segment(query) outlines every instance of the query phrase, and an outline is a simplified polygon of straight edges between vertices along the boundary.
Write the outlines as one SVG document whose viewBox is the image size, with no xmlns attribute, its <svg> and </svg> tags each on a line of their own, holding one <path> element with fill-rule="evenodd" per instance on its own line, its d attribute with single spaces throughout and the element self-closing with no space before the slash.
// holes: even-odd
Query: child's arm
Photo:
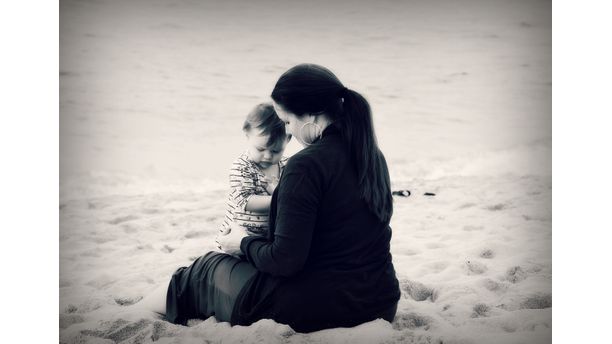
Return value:
<svg viewBox="0 0 612 344">
<path fill-rule="evenodd" d="M 249 211 L 260 212 L 268 212 L 270 207 L 271 200 L 271 196 L 265 195 L 253 195 L 249 197 L 245 209 Z M 274 191 L 278 183 L 278 177 L 274 180 L 267 180 L 266 191 L 271 195 Z"/>
<path fill-rule="evenodd" d="M 251 195 L 248 199 L 247 204 L 246 202 L 245 210 L 256 212 L 268 212 L 270 207 L 271 200 L 271 196 L 263 195 Z"/>
<path fill-rule="evenodd" d="M 255 184 L 256 175 L 258 172 L 252 170 L 249 163 L 242 159 L 238 159 L 233 165 L 232 169 L 230 171 L 230 183 L 231 191 L 230 196 L 234 201 L 238 207 L 238 211 L 242 210 L 265 213 L 269 211 L 271 200 L 271 196 L 261 192 L 262 191 L 257 192 L 258 188 Z"/>
</svg>

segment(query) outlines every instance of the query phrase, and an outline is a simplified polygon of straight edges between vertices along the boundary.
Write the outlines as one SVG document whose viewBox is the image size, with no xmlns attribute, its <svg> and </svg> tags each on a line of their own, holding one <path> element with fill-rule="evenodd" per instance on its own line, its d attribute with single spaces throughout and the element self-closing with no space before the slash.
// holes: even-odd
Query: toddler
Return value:
<svg viewBox="0 0 612 344">
<path fill-rule="evenodd" d="M 230 170 L 230 191 L 227 202 L 227 208 L 223 224 L 220 230 L 220 235 L 227 235 L 231 230 L 232 223 L 244 227 L 249 235 L 267 235 L 269 221 L 268 216 L 271 200 L 271 196 L 279 180 L 287 159 L 282 157 L 285 148 L 291 136 L 286 134 L 285 125 L 277 116 L 272 105 L 265 103 L 256 106 L 248 115 L 244 123 L 243 128 L 247 138 L 247 149 L 234 161 Z"/>
</svg>

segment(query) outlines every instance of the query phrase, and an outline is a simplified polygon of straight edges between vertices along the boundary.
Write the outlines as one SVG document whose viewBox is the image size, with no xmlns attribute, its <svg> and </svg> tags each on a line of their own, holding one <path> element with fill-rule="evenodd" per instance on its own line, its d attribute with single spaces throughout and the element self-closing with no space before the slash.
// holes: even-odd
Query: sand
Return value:
<svg viewBox="0 0 612 344">
<path fill-rule="evenodd" d="M 61 343 L 251 343 L 550 343 L 552 322 L 551 255 L 550 2 L 511 1 L 450 1 L 291 3 L 281 1 L 205 3 L 188 1 L 61 1 L 60 6 L 60 283 L 59 323 Z M 332 329 L 303 335 L 267 319 L 246 327 L 231 327 L 214 319 L 192 320 L 187 328 L 168 323 L 132 308 L 175 270 L 215 247 L 213 240 L 223 215 L 229 164 L 245 148 L 240 124 L 250 108 L 267 97 L 280 73 L 299 62 L 316 62 L 332 68 L 348 87 L 363 93 L 372 105 L 380 145 L 388 160 L 394 190 L 411 189 L 411 197 L 395 197 L 392 254 L 403 295 L 393 324 L 378 320 L 350 329 Z M 300 148 L 292 141 L 286 153 L 293 154 Z"/>
</svg>

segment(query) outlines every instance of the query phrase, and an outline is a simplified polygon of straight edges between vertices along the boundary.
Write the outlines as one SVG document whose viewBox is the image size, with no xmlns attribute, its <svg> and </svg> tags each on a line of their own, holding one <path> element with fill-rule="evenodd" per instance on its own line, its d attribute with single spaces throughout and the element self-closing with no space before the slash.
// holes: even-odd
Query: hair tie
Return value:
<svg viewBox="0 0 612 344">
<path fill-rule="evenodd" d="M 345 87 L 341 87 L 343 88 L 339 91 L 339 95 L 341 102 L 345 102 L 344 101 L 348 93 L 349 89 Z"/>
</svg>

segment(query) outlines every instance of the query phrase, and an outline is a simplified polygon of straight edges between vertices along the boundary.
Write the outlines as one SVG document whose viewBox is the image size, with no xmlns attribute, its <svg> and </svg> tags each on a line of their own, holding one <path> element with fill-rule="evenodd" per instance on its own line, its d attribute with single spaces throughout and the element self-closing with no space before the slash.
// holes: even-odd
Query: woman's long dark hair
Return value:
<svg viewBox="0 0 612 344">
<path fill-rule="evenodd" d="M 345 87 L 331 71 L 322 66 L 311 64 L 301 64 L 290 69 L 282 75 L 276 84 L 271 96 L 274 101 L 288 111 L 299 117 L 309 114 L 313 115 L 326 114 L 340 130 L 357 173 L 361 195 L 369 208 L 381 222 L 389 223 L 393 210 L 389 173 L 384 156 L 378 147 L 374 130 L 370 106 L 365 98 L 358 93 Z"/>
</svg>

